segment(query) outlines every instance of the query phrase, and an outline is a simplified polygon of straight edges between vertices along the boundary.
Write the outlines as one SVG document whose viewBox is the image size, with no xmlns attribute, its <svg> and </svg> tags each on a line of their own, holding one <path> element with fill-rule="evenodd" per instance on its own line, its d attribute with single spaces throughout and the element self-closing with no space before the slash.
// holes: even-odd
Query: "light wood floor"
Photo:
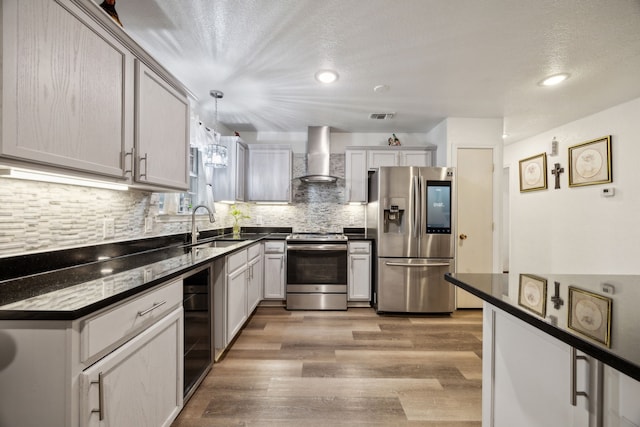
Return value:
<svg viewBox="0 0 640 427">
<path fill-rule="evenodd" d="M 287 311 L 283 308 L 259 307 L 243 331 L 222 360 L 217 363 L 175 421 L 173 427 L 238 426 L 304 426 L 419 426 L 468 427 L 481 425 L 481 358 L 482 322 L 480 310 L 461 310 L 450 315 L 402 316 L 378 316 L 371 308 L 351 308 L 345 312 L 321 311 Z"/>
</svg>

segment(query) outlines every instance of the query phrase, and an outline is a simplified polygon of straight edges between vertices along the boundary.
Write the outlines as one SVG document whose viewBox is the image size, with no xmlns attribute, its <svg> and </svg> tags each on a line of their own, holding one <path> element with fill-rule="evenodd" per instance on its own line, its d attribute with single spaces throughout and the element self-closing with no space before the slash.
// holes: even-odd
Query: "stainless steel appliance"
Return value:
<svg viewBox="0 0 640 427">
<path fill-rule="evenodd" d="M 444 273 L 455 271 L 455 191 L 454 170 L 450 168 L 426 167 L 381 167 L 370 176 L 369 189 L 369 203 L 367 207 L 367 232 L 376 238 L 377 270 L 374 292 L 374 304 L 378 312 L 445 313 L 454 311 L 454 287 L 444 280 Z"/>
<path fill-rule="evenodd" d="M 210 269 L 207 267 L 184 278 L 183 287 L 184 331 L 184 396 L 187 400 L 193 393 L 198 385 L 210 370 L 212 363 L 212 354 L 211 335 L 212 325 L 210 288 Z"/>
<path fill-rule="evenodd" d="M 287 247 L 286 307 L 290 310 L 347 310 L 347 237 L 342 234 L 334 233 L 298 233 L 289 235 L 286 239 Z"/>
</svg>

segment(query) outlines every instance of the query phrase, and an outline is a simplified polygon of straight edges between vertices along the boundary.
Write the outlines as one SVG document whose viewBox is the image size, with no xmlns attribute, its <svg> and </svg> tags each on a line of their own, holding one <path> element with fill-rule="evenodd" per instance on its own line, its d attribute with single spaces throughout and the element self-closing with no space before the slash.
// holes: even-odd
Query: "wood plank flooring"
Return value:
<svg viewBox="0 0 640 427">
<path fill-rule="evenodd" d="M 277 307 L 259 307 L 223 359 L 215 365 L 174 423 L 173 427 L 245 426 L 287 427 L 346 426 L 406 426 L 479 427 L 481 423 L 481 385 L 482 319 L 480 310 L 459 310 L 450 315 L 396 316 L 379 316 L 371 308 L 351 308 L 347 311 L 290 311 Z"/>
</svg>

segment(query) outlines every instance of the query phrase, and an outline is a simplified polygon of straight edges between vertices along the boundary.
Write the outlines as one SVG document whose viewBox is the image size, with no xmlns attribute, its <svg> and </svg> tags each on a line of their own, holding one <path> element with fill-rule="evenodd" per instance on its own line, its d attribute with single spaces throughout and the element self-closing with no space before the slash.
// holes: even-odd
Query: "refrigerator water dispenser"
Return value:
<svg viewBox="0 0 640 427">
<path fill-rule="evenodd" d="M 403 222 L 405 211 L 405 198 L 389 198 L 384 208 L 384 233 L 397 233 L 402 234 L 404 231 L 404 222 Z"/>
</svg>

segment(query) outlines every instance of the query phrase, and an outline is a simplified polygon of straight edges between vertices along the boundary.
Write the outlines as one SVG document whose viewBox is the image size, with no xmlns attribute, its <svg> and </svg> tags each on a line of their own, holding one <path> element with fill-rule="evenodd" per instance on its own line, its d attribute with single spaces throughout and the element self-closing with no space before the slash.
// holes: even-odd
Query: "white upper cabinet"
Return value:
<svg viewBox="0 0 640 427">
<path fill-rule="evenodd" d="M 220 138 L 220 144 L 228 148 L 228 163 L 226 167 L 214 169 L 213 187 L 214 199 L 217 201 L 228 202 L 245 201 L 245 190 L 246 158 L 247 146 L 239 137 L 233 136 L 224 136 Z"/>
<path fill-rule="evenodd" d="M 186 96 L 173 88 L 158 75 L 141 62 L 136 60 L 136 168 L 135 180 L 139 182 L 187 191 L 189 185 L 188 173 L 189 105 Z"/>
<path fill-rule="evenodd" d="M 407 150 L 398 152 L 399 156 L 400 166 L 407 166 L 428 167 L 433 166 L 433 162 L 434 158 L 432 150 Z"/>
<path fill-rule="evenodd" d="M 248 201 L 263 202 L 291 202 L 292 153 L 291 148 L 287 146 L 271 145 L 249 144 L 248 165 Z"/>
<path fill-rule="evenodd" d="M 367 203 L 368 170 L 374 170 L 386 166 L 407 166 L 426 167 L 433 166 L 435 158 L 435 146 L 421 147 L 381 147 L 371 148 L 364 146 L 357 147 L 346 147 L 345 152 L 345 202 L 350 203 Z"/>
<path fill-rule="evenodd" d="M 397 152 L 393 151 L 385 150 L 368 150 L 368 169 L 374 169 L 385 166 L 399 166 L 399 160 Z"/>
<path fill-rule="evenodd" d="M 346 188 L 345 195 L 347 203 L 352 202 L 356 202 L 367 203 L 367 151 L 360 149 L 351 150 L 348 147 L 345 151 L 345 184 Z"/>
<path fill-rule="evenodd" d="M 433 153 L 436 147 L 390 147 L 388 148 L 379 148 L 368 150 L 368 169 L 376 169 L 385 166 L 416 166 L 420 167 L 429 166 L 433 166 L 434 157 Z"/>
<path fill-rule="evenodd" d="M 7 0 L 2 2 L 2 138 L 0 142 L 0 157 L 8 164 L 105 179 L 151 189 L 187 190 L 187 178 L 189 106 L 185 92 L 181 85 L 145 52 L 93 2 L 88 0 Z"/>
<path fill-rule="evenodd" d="M 133 146 L 133 56 L 127 48 L 90 18 L 71 1 L 32 0 L 28 1 L 7 0 L 2 2 L 3 36 L 2 65 L 2 129 L 1 156 L 9 158 L 79 170 L 126 180 L 123 154 Z"/>
</svg>

